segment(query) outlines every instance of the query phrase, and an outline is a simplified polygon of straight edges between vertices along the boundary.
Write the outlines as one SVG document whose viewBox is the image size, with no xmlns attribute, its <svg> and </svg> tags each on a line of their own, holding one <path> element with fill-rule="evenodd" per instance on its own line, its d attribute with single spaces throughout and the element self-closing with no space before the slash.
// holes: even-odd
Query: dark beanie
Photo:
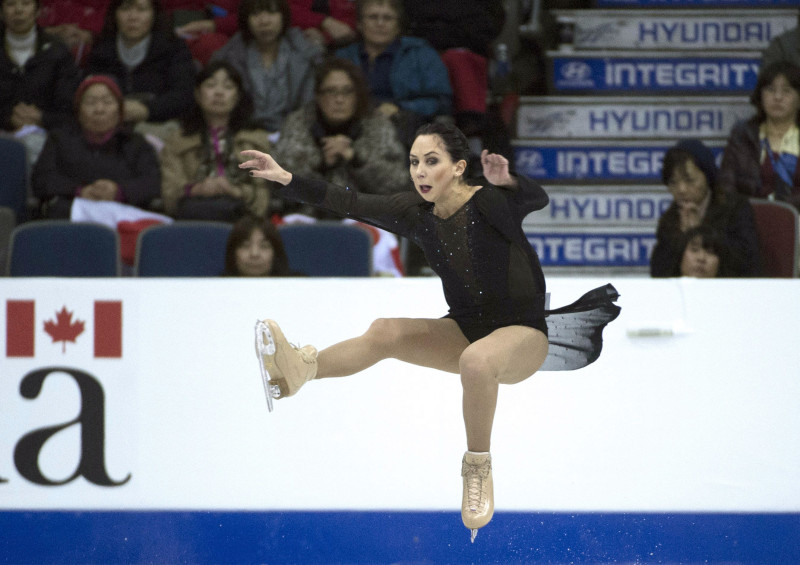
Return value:
<svg viewBox="0 0 800 565">
<path fill-rule="evenodd" d="M 678 142 L 674 147 L 691 155 L 695 163 L 701 171 L 705 174 L 709 187 L 715 187 L 716 181 L 717 169 L 713 153 L 704 143 L 696 139 L 686 139 Z"/>
</svg>

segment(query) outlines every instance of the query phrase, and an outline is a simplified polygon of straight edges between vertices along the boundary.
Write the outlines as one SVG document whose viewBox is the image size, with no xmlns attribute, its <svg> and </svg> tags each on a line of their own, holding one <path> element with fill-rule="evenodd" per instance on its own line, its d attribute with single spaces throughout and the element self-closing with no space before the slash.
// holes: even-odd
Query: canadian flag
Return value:
<svg viewBox="0 0 800 565">
<path fill-rule="evenodd" d="M 35 353 L 36 327 L 35 300 L 6 300 L 6 357 L 33 357 Z M 105 301 L 95 300 L 93 308 L 93 325 L 94 329 L 93 344 L 94 358 L 120 358 L 122 354 L 122 301 Z M 64 305 L 60 310 L 54 312 L 43 320 L 43 329 L 52 339 L 53 343 L 62 342 L 63 352 L 67 347 L 67 342 L 75 343 L 79 336 L 83 334 L 85 321 L 79 319 Z"/>
</svg>

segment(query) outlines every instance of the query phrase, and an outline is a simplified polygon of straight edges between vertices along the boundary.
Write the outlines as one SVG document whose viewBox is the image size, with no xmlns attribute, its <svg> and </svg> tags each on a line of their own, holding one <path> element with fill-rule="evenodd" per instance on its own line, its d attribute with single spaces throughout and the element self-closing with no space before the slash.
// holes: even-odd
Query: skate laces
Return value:
<svg viewBox="0 0 800 565">
<path fill-rule="evenodd" d="M 488 459 L 485 463 L 471 464 L 464 460 L 462 463 L 462 476 L 466 479 L 467 499 L 469 510 L 473 512 L 478 512 L 483 503 L 484 494 L 483 489 L 483 483 L 489 476 L 491 469 L 491 463 Z"/>
<path fill-rule="evenodd" d="M 288 344 L 299 354 L 303 362 L 307 364 L 311 364 L 315 363 L 316 359 L 317 351 L 312 345 L 308 345 L 301 347 L 293 343 Z"/>
</svg>

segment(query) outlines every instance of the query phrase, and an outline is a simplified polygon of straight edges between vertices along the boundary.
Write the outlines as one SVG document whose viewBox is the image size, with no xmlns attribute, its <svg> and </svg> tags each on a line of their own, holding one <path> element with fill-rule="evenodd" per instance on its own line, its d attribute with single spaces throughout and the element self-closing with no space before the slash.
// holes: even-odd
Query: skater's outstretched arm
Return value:
<svg viewBox="0 0 800 565">
<path fill-rule="evenodd" d="M 285 186 L 292 180 L 292 174 L 281 167 L 269 154 L 253 150 L 245 150 L 240 153 L 249 159 L 238 166 L 243 169 L 250 169 L 250 175 L 256 177 L 276 182 Z"/>
</svg>

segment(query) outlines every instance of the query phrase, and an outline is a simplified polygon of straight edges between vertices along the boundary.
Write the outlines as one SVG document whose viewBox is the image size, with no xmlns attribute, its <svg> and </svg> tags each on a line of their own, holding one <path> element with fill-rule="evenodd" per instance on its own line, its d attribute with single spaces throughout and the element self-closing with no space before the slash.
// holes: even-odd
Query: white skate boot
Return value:
<svg viewBox="0 0 800 565">
<path fill-rule="evenodd" d="M 493 492 L 493 484 L 491 464 L 491 456 L 488 452 L 482 453 L 467 451 L 464 455 L 462 462 L 463 492 L 462 503 L 462 520 L 465 526 L 471 530 L 471 542 L 474 542 L 478 529 L 486 525 L 492 518 L 494 509 Z"/>
<path fill-rule="evenodd" d="M 317 349 L 310 345 L 299 348 L 289 343 L 286 339 L 276 322 L 272 320 L 256 321 L 255 330 L 255 343 L 256 353 L 258 358 L 269 411 L 273 411 L 272 400 L 294 395 L 304 383 L 315 378 L 317 371 Z"/>
</svg>

